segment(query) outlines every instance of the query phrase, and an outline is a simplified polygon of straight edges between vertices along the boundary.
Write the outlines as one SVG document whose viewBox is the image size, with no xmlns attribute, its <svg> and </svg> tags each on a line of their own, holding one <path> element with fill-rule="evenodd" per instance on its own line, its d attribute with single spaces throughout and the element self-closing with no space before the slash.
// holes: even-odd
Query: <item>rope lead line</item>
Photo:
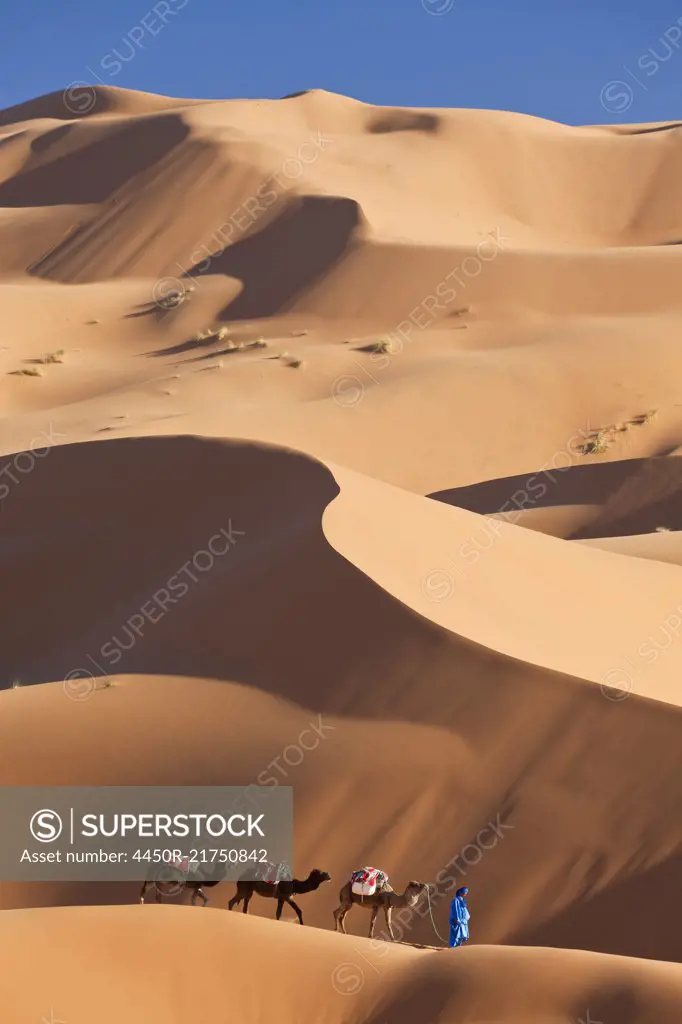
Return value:
<svg viewBox="0 0 682 1024">
<path fill-rule="evenodd" d="M 438 931 L 435 922 L 432 911 L 430 897 L 430 891 L 431 885 L 427 884 L 426 888 L 427 894 L 428 907 L 431 920 L 435 933 L 441 942 L 445 943 L 445 941 Z"/>
</svg>

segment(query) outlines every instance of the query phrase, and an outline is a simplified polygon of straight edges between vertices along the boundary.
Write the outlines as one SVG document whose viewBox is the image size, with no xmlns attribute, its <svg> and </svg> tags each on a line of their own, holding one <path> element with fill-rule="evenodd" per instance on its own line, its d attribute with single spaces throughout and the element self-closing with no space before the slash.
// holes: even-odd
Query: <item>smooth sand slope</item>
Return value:
<svg viewBox="0 0 682 1024">
<path fill-rule="evenodd" d="M 319 866 L 334 880 L 300 900 L 309 929 L 276 924 L 273 904 L 253 899 L 250 918 L 223 912 L 234 886 L 211 890 L 212 909 L 95 906 L 136 902 L 136 885 L 0 885 L 0 931 L 12 981 L 6 1015 L 90 1020 L 103 988 L 110 992 L 99 1018 L 214 1020 L 229 1007 L 231 1020 L 432 1021 L 672 1022 L 680 1013 L 680 752 L 682 452 L 679 125 L 573 128 L 527 116 L 488 111 L 384 109 L 318 90 L 279 100 L 199 102 L 98 87 L 87 116 L 73 116 L 58 93 L 0 113 L 0 557 L 4 597 L 1 621 L 0 784 L 244 784 L 271 779 L 295 786 L 297 875 Z M 434 884 L 434 916 L 443 935 L 453 885 L 469 884 L 475 947 L 451 955 L 330 934 L 339 886 L 363 862 L 384 866 L 398 889 L 414 877 Z M 438 945 L 425 907 L 399 922 L 404 940 Z M 282 759 L 306 729 L 320 742 L 294 765 Z M 201 571 L 192 560 L 216 535 L 228 541 Z M 63 967 L 70 955 L 88 964 L 86 982 Z M 366 934 L 368 917 L 356 910 L 347 921 L 354 935 Z M 139 970 L 143 951 L 154 947 L 158 970 Z M 185 298 L 174 310 L 157 301 L 175 289 Z M 20 980 L 40 964 L 36 989 Z"/>
<path fill-rule="evenodd" d="M 558 950 L 479 947 L 456 953 L 430 953 L 267 922 L 208 910 L 200 916 L 187 908 L 61 908 L 43 912 L 29 910 L 8 912 L 0 918 L 0 948 L 7 973 L 0 999 L 4 1019 L 95 1020 L 110 1024 L 124 1019 L 132 1024 L 156 1024 L 175 1017 L 205 1024 L 219 1020 L 270 1020 L 339 1024 L 481 1021 L 521 1024 L 533 1019 L 548 1024 L 573 1024 L 577 1021 L 617 1020 L 621 1024 L 676 1024 L 682 1004 L 682 981 L 677 964 L 628 961 L 624 958 Z M 259 981 L 254 985 L 254 965 L 260 969 Z"/>
</svg>

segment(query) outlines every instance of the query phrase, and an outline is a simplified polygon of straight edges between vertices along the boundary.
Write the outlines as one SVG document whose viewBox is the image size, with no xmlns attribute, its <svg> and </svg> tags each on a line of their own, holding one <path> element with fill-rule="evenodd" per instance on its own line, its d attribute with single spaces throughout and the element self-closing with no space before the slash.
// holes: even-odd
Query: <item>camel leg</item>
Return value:
<svg viewBox="0 0 682 1024">
<path fill-rule="evenodd" d="M 248 893 L 244 898 L 243 913 L 247 915 L 250 901 L 252 897 L 252 893 Z"/>
<path fill-rule="evenodd" d="M 236 906 L 242 901 L 244 897 L 237 891 L 234 897 L 231 898 L 228 904 L 228 909 L 231 910 Z"/>
<path fill-rule="evenodd" d="M 303 925 L 303 918 L 302 913 L 299 907 L 291 897 L 287 897 L 284 901 L 293 908 L 297 915 L 300 924 Z"/>
<path fill-rule="evenodd" d="M 375 924 L 379 909 L 376 905 L 372 910 L 369 931 L 369 938 L 373 938 L 375 928 Z"/>
<path fill-rule="evenodd" d="M 339 929 L 343 934 L 347 934 L 345 927 L 345 918 L 350 909 L 348 906 L 341 905 L 334 911 L 335 925 L 335 930 Z"/>
<path fill-rule="evenodd" d="M 146 894 L 149 887 L 152 883 L 145 881 L 142 886 L 139 901 L 142 905 L 145 901 Z"/>
<path fill-rule="evenodd" d="M 192 906 L 196 905 L 197 898 L 200 896 L 203 902 L 202 905 L 206 906 L 208 902 L 208 898 L 207 898 L 205 893 L 201 887 L 198 887 L 194 889 L 191 901 Z"/>
<path fill-rule="evenodd" d="M 384 909 L 387 927 L 391 940 L 394 941 L 394 933 L 392 927 L 391 919 L 392 913 L 392 907 L 386 906 Z"/>
<path fill-rule="evenodd" d="M 285 900 L 283 898 L 277 900 L 276 920 L 280 920 L 282 913 Z"/>
</svg>

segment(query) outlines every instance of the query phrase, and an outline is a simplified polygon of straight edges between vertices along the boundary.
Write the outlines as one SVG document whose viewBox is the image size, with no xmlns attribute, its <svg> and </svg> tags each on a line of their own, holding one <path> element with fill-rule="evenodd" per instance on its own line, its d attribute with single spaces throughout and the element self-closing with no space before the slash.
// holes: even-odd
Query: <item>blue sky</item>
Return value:
<svg viewBox="0 0 682 1024">
<path fill-rule="evenodd" d="M 639 122 L 682 119 L 682 0 L 110 0 L 85 4 L 72 0 L 25 0 L 5 6 L 0 37 L 0 109 L 77 82 L 106 84 L 175 96 L 203 98 L 274 97 L 309 88 L 322 88 L 383 105 L 483 107 L 525 112 L 572 124 Z"/>
</svg>

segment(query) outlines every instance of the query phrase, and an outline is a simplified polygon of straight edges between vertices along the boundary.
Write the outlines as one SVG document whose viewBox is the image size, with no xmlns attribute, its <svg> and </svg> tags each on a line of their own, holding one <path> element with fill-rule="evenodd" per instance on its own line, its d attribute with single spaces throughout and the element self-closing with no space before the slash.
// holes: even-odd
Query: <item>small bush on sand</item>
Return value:
<svg viewBox="0 0 682 1024">
<path fill-rule="evenodd" d="M 240 351 L 247 350 L 255 348 L 263 348 L 267 347 L 267 343 L 262 337 L 257 339 L 238 343 L 237 347 Z"/>
<path fill-rule="evenodd" d="M 649 425 L 657 416 L 659 410 L 650 410 L 634 417 L 626 423 L 626 427 Z"/>
<path fill-rule="evenodd" d="M 221 342 L 229 341 L 229 329 L 225 325 L 218 328 L 208 328 L 195 334 L 193 340 L 198 343 L 213 340 Z M 234 343 L 233 347 L 237 347 L 236 343 Z"/>
<path fill-rule="evenodd" d="M 280 358 L 285 365 L 291 368 L 298 368 L 302 366 L 302 360 L 289 354 L 288 352 L 285 352 L 280 355 Z"/>
<path fill-rule="evenodd" d="M 63 363 L 64 351 L 65 350 L 61 349 L 43 355 L 40 360 L 41 363 L 46 364 Z"/>
<path fill-rule="evenodd" d="M 180 306 L 187 296 L 185 292 L 176 291 L 172 291 L 158 300 L 158 305 L 164 309 L 171 309 Z"/>
<path fill-rule="evenodd" d="M 583 455 L 600 454 L 606 452 L 613 443 L 614 439 L 607 429 L 601 429 L 595 433 L 592 437 L 588 438 L 583 444 L 578 447 L 578 452 Z"/>
</svg>

